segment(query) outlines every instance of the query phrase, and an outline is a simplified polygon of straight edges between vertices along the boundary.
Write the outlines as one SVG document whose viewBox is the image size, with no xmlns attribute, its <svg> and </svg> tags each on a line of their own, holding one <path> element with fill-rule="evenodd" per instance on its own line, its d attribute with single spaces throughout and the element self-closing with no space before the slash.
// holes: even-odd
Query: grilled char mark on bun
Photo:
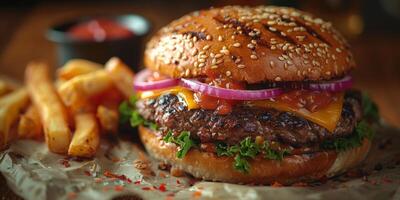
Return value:
<svg viewBox="0 0 400 200">
<path fill-rule="evenodd" d="M 356 66 L 348 45 L 342 36 L 333 28 L 331 24 L 304 12 L 292 8 L 264 6 L 250 7 L 229 6 L 194 12 L 174 21 L 159 31 L 148 43 L 145 53 L 145 63 L 146 67 L 172 77 L 194 77 L 205 76 L 209 70 L 219 75 L 228 77 L 235 81 L 243 81 L 251 84 L 267 81 L 283 81 L 328 80 L 343 76 Z"/>
<path fill-rule="evenodd" d="M 191 174 L 195 177 L 207 180 L 236 183 L 253 184 L 269 184 L 276 181 L 283 184 L 288 184 L 299 181 L 309 181 L 318 180 L 326 176 L 333 176 L 355 166 L 365 158 L 370 148 L 370 142 L 366 138 L 363 142 L 362 146 L 351 149 L 344 152 L 338 153 L 334 151 L 325 151 L 308 154 L 288 156 L 280 161 L 272 160 L 268 160 L 258 157 L 250 161 L 251 168 L 248 174 L 242 173 L 234 169 L 232 165 L 233 157 L 218 157 L 215 153 L 202 152 L 196 149 L 190 150 L 183 159 L 176 158 L 177 147 L 174 144 L 166 143 L 151 130 L 142 126 L 139 129 L 139 135 L 145 147 L 150 154 L 156 158 L 164 161 Z"/>
</svg>

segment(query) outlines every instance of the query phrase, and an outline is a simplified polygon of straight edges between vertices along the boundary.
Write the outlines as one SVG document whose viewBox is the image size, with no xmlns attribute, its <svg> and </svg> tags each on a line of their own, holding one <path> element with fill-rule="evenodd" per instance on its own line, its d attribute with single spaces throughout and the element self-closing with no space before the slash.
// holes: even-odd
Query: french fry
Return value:
<svg viewBox="0 0 400 200">
<path fill-rule="evenodd" d="M 77 76 L 94 72 L 98 70 L 102 69 L 103 66 L 97 63 L 88 60 L 80 59 L 73 59 L 69 61 L 62 67 L 57 71 L 58 78 L 64 80 L 69 80 Z"/>
<path fill-rule="evenodd" d="M 99 128 L 96 119 L 95 115 L 91 113 L 77 113 L 74 117 L 76 128 L 68 151 L 68 155 L 72 156 L 81 157 L 90 157 L 94 156 L 99 145 Z"/>
<path fill-rule="evenodd" d="M 108 72 L 116 87 L 123 93 L 126 98 L 128 98 L 133 95 L 132 84 L 133 84 L 134 74 L 132 70 L 118 58 L 114 57 L 113 57 L 105 64 L 105 68 L 107 72 Z"/>
<path fill-rule="evenodd" d="M 28 104 L 29 100 L 28 94 L 25 88 L 22 88 L 9 94 L 5 96 L 0 99 L 0 149 L 2 149 L 6 147 L 8 142 L 9 142 L 10 136 L 10 130 L 12 125 L 18 118 L 20 111 Z"/>
<path fill-rule="evenodd" d="M 113 87 L 113 83 L 108 74 L 104 70 L 100 70 L 95 72 L 74 77 L 70 80 L 62 84 L 58 89 L 58 91 L 65 105 L 71 109 L 73 113 L 80 111 L 84 106 L 85 108 L 86 101 L 97 95 L 101 94 Z"/>
<path fill-rule="evenodd" d="M 17 129 L 18 138 L 25 139 L 39 139 L 43 137 L 42 125 L 41 123 L 40 116 L 35 106 L 31 105 L 30 105 L 26 111 L 20 118 Z"/>
<path fill-rule="evenodd" d="M 117 107 L 114 106 L 112 107 L 107 106 L 103 105 L 99 105 L 97 109 L 97 111 L 96 115 L 99 121 L 101 129 L 107 133 L 117 133 L 118 128 L 119 116 Z"/>
<path fill-rule="evenodd" d="M 9 92 L 10 90 L 10 89 L 6 83 L 7 82 L 5 82 L 1 80 L 0 81 L 0 96 L 1 96 Z"/>
<path fill-rule="evenodd" d="M 69 128 L 67 111 L 64 105 L 58 95 L 49 74 L 49 68 L 46 64 L 38 62 L 29 63 L 25 72 L 25 79 L 29 94 L 35 107 L 36 107 L 40 116 L 45 136 L 46 142 L 50 151 L 57 153 L 67 153 L 71 138 L 71 132 Z"/>
</svg>

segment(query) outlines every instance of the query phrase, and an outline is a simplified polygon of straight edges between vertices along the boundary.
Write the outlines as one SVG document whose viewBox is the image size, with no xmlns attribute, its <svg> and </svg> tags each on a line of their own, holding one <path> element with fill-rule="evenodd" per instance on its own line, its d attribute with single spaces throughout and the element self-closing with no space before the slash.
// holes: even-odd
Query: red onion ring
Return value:
<svg viewBox="0 0 400 200">
<path fill-rule="evenodd" d="M 147 77 L 151 75 L 152 73 L 153 72 L 147 69 L 143 69 L 145 70 L 140 71 L 135 77 L 133 85 L 134 90 L 144 91 L 149 90 L 161 89 L 163 88 L 175 86 L 179 84 L 179 79 L 166 79 L 158 81 L 147 82 Z"/>
<path fill-rule="evenodd" d="M 315 83 L 309 83 L 307 88 L 311 90 L 317 90 L 324 91 L 335 92 L 342 91 L 346 89 L 351 88 L 353 83 L 352 78 L 351 76 L 346 76 L 343 78 L 338 80 L 321 82 Z"/>
<path fill-rule="evenodd" d="M 213 86 L 206 84 L 194 79 L 189 79 L 181 78 L 180 84 L 184 87 L 188 88 L 193 91 L 198 92 L 204 93 L 210 96 L 216 97 L 224 99 L 237 100 L 258 100 L 269 99 L 277 96 L 283 93 L 283 90 L 276 88 L 257 90 L 240 90 L 221 88 Z"/>
</svg>

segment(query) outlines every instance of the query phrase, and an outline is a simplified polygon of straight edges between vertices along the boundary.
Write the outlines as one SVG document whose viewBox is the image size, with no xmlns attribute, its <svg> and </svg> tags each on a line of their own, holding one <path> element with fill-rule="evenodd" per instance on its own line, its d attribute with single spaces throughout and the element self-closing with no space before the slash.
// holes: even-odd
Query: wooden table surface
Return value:
<svg viewBox="0 0 400 200">
<path fill-rule="evenodd" d="M 120 3 L 116 4 L 103 2 L 99 3 L 94 7 L 93 3 L 72 3 L 64 4 L 47 2 L 46 4 L 36 6 L 31 10 L 17 14 L 13 12 L 4 13 L 0 13 L 0 75 L 6 75 L 21 80 L 23 76 L 23 72 L 26 65 L 30 60 L 37 59 L 45 60 L 53 66 L 56 66 L 56 55 L 54 46 L 44 38 L 44 34 L 47 28 L 54 23 L 79 16 L 97 14 L 134 13 L 141 14 L 150 19 L 155 31 L 172 20 L 192 10 L 200 9 L 198 7 L 207 7 L 206 4 L 195 5 L 187 4 L 176 4 L 172 5 L 165 1 L 161 1 L 157 3 L 144 1 L 136 2 L 132 3 Z M 400 127 L 400 37 L 396 34 L 383 34 L 375 33 L 373 34 L 366 34 L 350 41 L 352 45 L 358 67 L 353 73 L 356 82 L 355 87 L 361 89 L 369 93 L 378 104 L 381 110 L 381 114 L 386 122 L 394 126 Z M 0 196 L 3 196 L 6 192 L 11 193 L 6 187 L 0 187 Z M 5 185 L 4 180 L 0 179 L 0 185 Z M 7 195 L 7 199 L 16 196 L 12 196 Z"/>
</svg>

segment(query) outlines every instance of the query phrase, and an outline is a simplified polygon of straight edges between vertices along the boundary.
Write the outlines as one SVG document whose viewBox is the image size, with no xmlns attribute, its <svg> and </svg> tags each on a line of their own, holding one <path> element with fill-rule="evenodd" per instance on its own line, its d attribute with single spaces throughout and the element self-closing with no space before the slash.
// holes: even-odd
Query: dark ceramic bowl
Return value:
<svg viewBox="0 0 400 200">
<path fill-rule="evenodd" d="M 85 17 L 58 24 L 52 27 L 47 31 L 46 35 L 48 39 L 57 45 L 58 61 L 60 66 L 70 59 L 77 58 L 87 59 L 93 61 L 104 64 L 111 57 L 116 56 L 120 58 L 135 70 L 138 70 L 141 61 L 145 36 L 150 32 L 150 24 L 148 20 L 142 16 L 131 14 L 126 15 L 112 16 L 99 16 Z M 114 21 L 128 29 L 134 33 L 134 35 L 116 39 L 101 41 L 83 40 L 79 40 L 70 36 L 67 31 L 73 26 L 82 22 L 85 22 L 92 19 L 99 19 L 97 18 L 108 19 Z"/>
</svg>

